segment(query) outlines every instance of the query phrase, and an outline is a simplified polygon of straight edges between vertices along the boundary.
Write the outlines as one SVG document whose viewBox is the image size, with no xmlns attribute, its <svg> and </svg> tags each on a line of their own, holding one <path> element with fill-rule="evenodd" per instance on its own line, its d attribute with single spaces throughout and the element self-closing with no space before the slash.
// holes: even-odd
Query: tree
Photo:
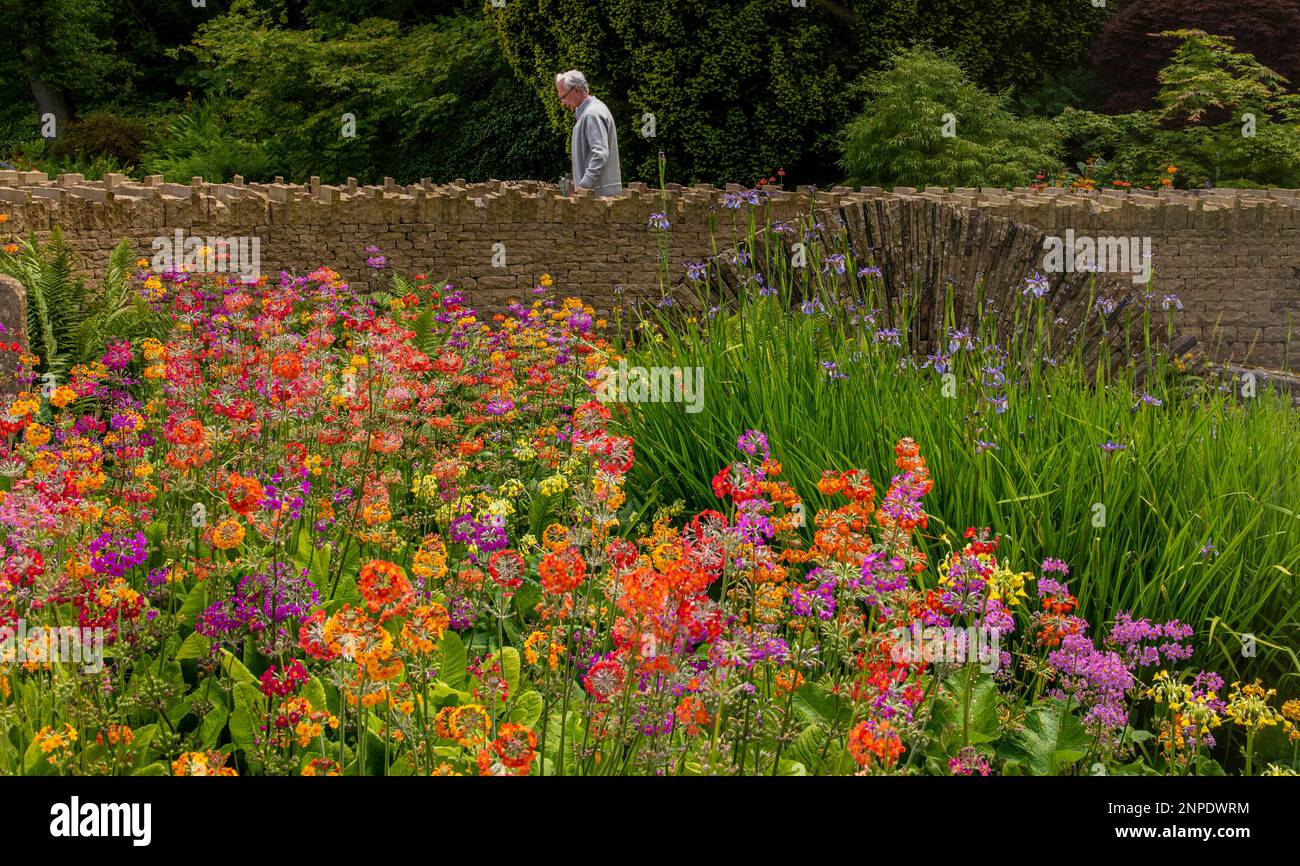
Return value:
<svg viewBox="0 0 1300 866">
<path fill-rule="evenodd" d="M 626 176 L 657 181 L 657 153 L 665 152 L 670 180 L 752 183 L 784 166 L 787 178 L 802 183 L 835 180 L 836 132 L 852 115 L 851 86 L 861 75 L 878 69 L 890 52 L 920 39 L 951 48 L 955 59 L 972 69 L 977 81 L 993 86 L 1037 84 L 1049 71 L 1081 61 L 1088 38 L 1107 12 L 1086 2 L 1061 3 L 1057 0 L 811 0 L 801 7 L 775 0 L 733 0 L 724 4 L 694 0 L 510 0 L 501 8 L 488 7 L 507 57 L 517 76 L 534 87 L 546 106 L 557 138 L 569 127 L 552 91 L 554 74 L 573 67 L 585 71 L 596 95 L 611 106 L 620 129 L 619 143 Z M 656 129 L 653 138 L 640 133 L 650 116 Z"/>
<path fill-rule="evenodd" d="M 1257 185 L 1287 187 L 1300 186 L 1300 95 L 1288 92 L 1281 77 L 1249 54 L 1237 51 L 1231 40 L 1196 30 L 1175 30 L 1157 34 L 1177 45 L 1167 65 L 1159 71 L 1154 109 L 1111 116 L 1067 109 L 1055 122 L 1063 138 L 1077 156 L 1105 155 L 1106 177 L 1144 183 L 1155 177 L 1182 185 Z M 1176 177 L 1165 175 L 1173 165 Z"/>
<path fill-rule="evenodd" d="M 103 93 L 108 86 L 106 80 L 121 68 L 113 54 L 114 44 L 107 35 L 108 15 L 104 0 L 0 0 L 0 63 L 5 78 L 21 80 L 29 87 L 38 116 L 52 115 L 56 122 L 55 134 L 73 115 L 75 108 L 73 95 Z"/>
<path fill-rule="evenodd" d="M 867 108 L 845 127 L 842 136 L 843 157 L 840 163 L 848 175 L 848 185 L 921 186 L 1010 186 L 1027 184 L 1038 171 L 1051 172 L 1059 170 L 1058 148 L 1050 121 L 1017 118 L 1006 109 L 1006 96 L 988 93 L 971 82 L 959 64 L 919 46 L 895 54 L 887 68 L 871 76 L 866 83 Z"/>
<path fill-rule="evenodd" d="M 1290 80 L 1292 87 L 1300 87 L 1300 0 L 1146 0 L 1124 4 L 1110 19 L 1099 34 L 1090 58 L 1097 79 L 1100 111 L 1117 114 L 1151 109 L 1159 87 L 1158 72 L 1169 60 L 1176 45 L 1172 37 L 1154 36 L 1164 31 L 1198 29 L 1211 34 L 1233 38 L 1237 49 L 1254 56 L 1259 62 Z"/>
</svg>

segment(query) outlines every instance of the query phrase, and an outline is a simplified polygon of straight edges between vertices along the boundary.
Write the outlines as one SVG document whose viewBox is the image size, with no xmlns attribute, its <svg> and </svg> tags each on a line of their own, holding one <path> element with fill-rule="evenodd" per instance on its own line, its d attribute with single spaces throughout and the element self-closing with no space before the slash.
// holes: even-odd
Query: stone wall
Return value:
<svg viewBox="0 0 1300 866">
<path fill-rule="evenodd" d="M 672 280 L 679 279 L 686 262 L 702 260 L 712 251 L 711 233 L 722 247 L 732 242 L 734 216 L 744 231 L 750 209 L 728 210 L 722 198 L 741 187 L 670 187 L 665 202 L 660 192 L 635 183 L 617 198 L 565 197 L 553 186 L 532 181 L 368 186 L 278 183 L 170 184 L 155 176 L 140 184 L 117 174 L 95 183 L 73 174 L 52 180 L 42 173 L 0 171 L 0 212 L 12 216 L 0 231 L 43 238 L 58 225 L 89 276 L 103 276 L 110 250 L 126 236 L 144 258 L 153 256 L 153 239 L 181 230 L 186 236 L 259 238 L 263 274 L 330 266 L 355 282 L 375 281 L 377 274 L 365 266 L 367 244 L 378 246 L 392 269 L 444 278 L 469 291 L 472 305 L 491 311 L 524 296 L 542 272 L 554 274 L 558 287 L 608 310 L 617 292 L 643 297 L 657 296 L 660 233 L 647 226 L 650 213 L 665 212 L 672 226 L 666 235 Z M 1300 192 L 1293 190 L 1134 191 L 1000 190 L 836 189 L 828 193 L 778 192 L 769 199 L 768 216 L 778 222 L 812 210 L 832 222 L 842 204 L 869 199 L 918 196 L 978 209 L 1058 234 L 1071 227 L 1077 235 L 1151 237 L 1156 295 L 1177 294 L 1185 306 L 1178 325 L 1221 359 L 1277 367 L 1298 360 L 1286 347 L 1291 319 L 1300 330 Z"/>
</svg>

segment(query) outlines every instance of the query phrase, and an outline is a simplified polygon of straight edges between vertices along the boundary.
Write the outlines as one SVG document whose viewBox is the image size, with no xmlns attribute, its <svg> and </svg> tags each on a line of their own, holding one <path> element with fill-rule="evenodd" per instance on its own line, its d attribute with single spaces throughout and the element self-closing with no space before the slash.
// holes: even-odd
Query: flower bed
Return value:
<svg viewBox="0 0 1300 866">
<path fill-rule="evenodd" d="M 36 377 L 38 358 L 24 357 L 28 388 L 4 407 L 0 524 L 0 621 L 15 632 L 0 660 L 0 772 L 28 774 L 546 775 L 595 774 L 1011 774 L 1293 772 L 1300 706 L 1257 683 L 1230 683 L 1187 664 L 1195 635 L 1189 626 L 1119 610 L 1107 628 L 1080 619 L 1066 562 L 1012 562 L 993 528 L 971 528 L 958 540 L 932 530 L 924 502 L 934 485 L 920 442 L 897 440 L 892 480 L 878 486 L 858 467 L 826 466 L 817 491 L 834 503 L 809 516 L 762 432 L 738 429 L 735 453 L 711 480 L 718 507 L 689 515 L 669 506 L 652 514 L 626 480 L 635 460 L 633 440 L 613 430 L 611 409 L 592 398 L 598 369 L 616 357 L 593 310 L 576 299 L 553 300 L 545 277 L 533 302 L 482 323 L 457 291 L 420 277 L 364 299 L 324 269 L 256 287 L 178 273 L 140 276 L 173 323 L 168 340 L 114 341 L 99 363 L 76 366 L 63 384 Z M 72 626 L 80 637 L 75 660 L 55 638 Z M 922 534 L 945 549 L 932 559 L 917 543 Z"/>
</svg>

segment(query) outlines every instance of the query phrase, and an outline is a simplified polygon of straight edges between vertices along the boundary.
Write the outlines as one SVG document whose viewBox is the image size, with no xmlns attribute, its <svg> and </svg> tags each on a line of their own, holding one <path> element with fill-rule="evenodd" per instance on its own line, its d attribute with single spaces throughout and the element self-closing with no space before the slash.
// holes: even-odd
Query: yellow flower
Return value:
<svg viewBox="0 0 1300 866">
<path fill-rule="evenodd" d="M 1252 684 L 1243 687 L 1237 682 L 1233 683 L 1225 713 L 1237 725 L 1253 733 L 1263 728 L 1280 724 L 1284 719 L 1276 709 L 1268 705 L 1269 699 L 1277 694 L 1275 689 L 1264 690 L 1257 678 Z"/>
<path fill-rule="evenodd" d="M 426 500 L 434 498 L 438 492 L 438 479 L 433 475 L 425 475 L 413 478 L 411 489 L 413 495 L 420 500 Z"/>
<path fill-rule="evenodd" d="M 540 492 L 545 496 L 550 496 L 557 495 L 568 489 L 569 485 L 568 479 L 561 475 L 557 474 L 544 479 L 540 482 L 539 487 Z"/>
<path fill-rule="evenodd" d="M 1008 607 L 1020 605 L 1019 598 L 1028 597 L 1024 587 L 1026 580 L 1034 580 L 1034 574 L 1027 572 L 1017 574 L 1004 567 L 1000 567 L 990 574 L 987 580 L 987 585 L 990 599 L 999 599 Z"/>
<path fill-rule="evenodd" d="M 62 731 L 56 732 L 49 726 L 45 726 L 35 734 L 34 740 L 43 754 L 50 755 L 49 761 L 52 765 L 58 762 L 58 756 L 50 754 L 59 749 L 70 747 L 78 739 L 77 730 L 68 724 L 64 724 Z"/>
</svg>

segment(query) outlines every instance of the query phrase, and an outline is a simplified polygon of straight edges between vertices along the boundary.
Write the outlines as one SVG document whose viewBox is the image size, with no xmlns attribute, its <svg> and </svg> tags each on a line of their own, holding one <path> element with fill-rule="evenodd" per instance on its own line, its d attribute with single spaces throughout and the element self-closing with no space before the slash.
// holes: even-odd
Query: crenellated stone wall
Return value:
<svg viewBox="0 0 1300 866">
<path fill-rule="evenodd" d="M 58 225 L 90 277 L 103 276 L 111 249 L 125 236 L 143 257 L 153 256 L 153 240 L 180 231 L 187 237 L 258 237 L 263 274 L 330 266 L 356 283 L 376 280 L 377 272 L 366 267 L 366 246 L 379 246 L 390 268 L 449 280 L 468 290 L 473 306 L 497 311 L 512 299 L 523 299 L 540 274 L 550 272 L 561 290 L 608 310 L 620 290 L 630 297 L 657 297 L 661 233 L 648 226 L 649 214 L 664 211 L 671 225 L 666 238 L 672 280 L 679 279 L 687 262 L 703 260 L 717 244 L 725 247 L 748 223 L 750 207 L 725 208 L 724 195 L 741 187 L 670 186 L 665 202 L 659 190 L 633 183 L 619 198 L 564 197 L 555 186 L 532 181 L 371 186 L 279 183 L 171 184 L 155 176 L 142 183 L 115 174 L 95 183 L 73 174 L 51 179 L 40 172 L 0 171 L 0 212 L 10 216 L 0 235 L 45 237 Z M 839 207 L 857 200 L 916 196 L 974 208 L 1054 233 L 1151 238 L 1156 295 L 1176 294 L 1185 306 L 1178 325 L 1221 359 L 1276 368 L 1299 360 L 1287 344 L 1292 321 L 1300 330 L 1300 190 L 1108 191 L 965 189 L 838 189 L 829 192 L 775 192 L 758 211 L 758 220 L 783 221 L 812 210 L 824 221 L 834 221 Z"/>
</svg>

